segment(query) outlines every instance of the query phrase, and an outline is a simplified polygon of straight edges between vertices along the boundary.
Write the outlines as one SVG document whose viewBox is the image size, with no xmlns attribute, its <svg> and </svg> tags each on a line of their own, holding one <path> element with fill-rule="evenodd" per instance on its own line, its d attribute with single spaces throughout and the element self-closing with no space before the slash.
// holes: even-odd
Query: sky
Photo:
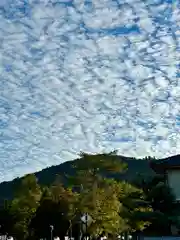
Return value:
<svg viewBox="0 0 180 240">
<path fill-rule="evenodd" d="M 19 176 L 70 160 L 75 159 L 81 151 L 92 153 L 108 152 L 117 149 L 119 154 L 132 157 L 154 156 L 158 158 L 162 158 L 180 153 L 180 0 L 171 0 L 0 0 L 0 181 L 7 181 Z"/>
</svg>

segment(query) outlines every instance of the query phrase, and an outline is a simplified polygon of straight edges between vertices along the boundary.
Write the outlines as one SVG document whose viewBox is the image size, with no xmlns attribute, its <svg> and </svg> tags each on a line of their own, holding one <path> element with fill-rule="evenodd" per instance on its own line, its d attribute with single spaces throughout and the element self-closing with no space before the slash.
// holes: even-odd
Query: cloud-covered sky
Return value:
<svg viewBox="0 0 180 240">
<path fill-rule="evenodd" d="M 0 0 L 0 181 L 9 180 L 15 177 L 75 158 L 80 151 L 84 151 L 93 153 L 118 149 L 119 153 L 126 156 L 143 157 L 148 155 L 162 157 L 180 153 L 180 9 L 180 0 L 171 0 Z"/>
</svg>

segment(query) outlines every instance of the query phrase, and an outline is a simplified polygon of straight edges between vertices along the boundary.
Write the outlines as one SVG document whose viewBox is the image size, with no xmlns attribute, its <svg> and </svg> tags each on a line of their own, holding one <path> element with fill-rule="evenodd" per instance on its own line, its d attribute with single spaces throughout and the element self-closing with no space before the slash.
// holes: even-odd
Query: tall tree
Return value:
<svg viewBox="0 0 180 240">
<path fill-rule="evenodd" d="M 115 152 L 107 154 L 99 154 L 95 155 L 82 153 L 80 159 L 76 162 L 74 167 L 77 169 L 77 175 L 71 178 L 72 182 L 75 186 L 81 186 L 80 191 L 80 200 L 81 212 L 85 212 L 89 213 L 93 217 L 93 221 L 88 230 L 96 235 L 101 234 L 104 232 L 117 234 L 123 231 L 131 230 L 131 231 L 144 228 L 148 225 L 148 221 L 142 220 L 142 216 L 144 212 L 150 212 L 151 208 L 145 204 L 143 197 L 142 191 L 125 182 L 117 182 L 112 179 L 108 179 L 105 177 L 105 173 L 109 172 L 113 175 L 121 172 L 126 170 L 127 166 L 117 157 Z M 130 220 L 134 216 L 134 221 Z M 141 213 L 141 217 L 139 216 Z"/>
<path fill-rule="evenodd" d="M 12 216 L 14 222 L 13 231 L 13 235 L 19 239 L 25 239 L 29 237 L 32 232 L 29 232 L 29 231 L 28 227 L 31 220 L 35 214 L 38 207 L 41 196 L 41 189 L 36 178 L 34 174 L 30 174 L 25 176 L 22 180 L 21 184 L 16 194 L 16 196 L 13 200 L 11 204 L 10 212 Z"/>
<path fill-rule="evenodd" d="M 121 160 L 116 154 L 116 151 L 113 151 L 113 152 L 101 154 L 91 154 L 83 153 L 85 152 L 80 153 L 80 158 L 75 162 L 73 166 L 76 170 L 76 174 L 75 178 L 74 176 L 69 177 L 69 183 L 72 183 L 72 186 L 81 189 L 83 185 L 83 188 L 92 188 L 93 186 L 94 191 L 96 191 L 97 185 L 103 177 L 106 177 L 107 173 L 115 174 L 120 173 L 127 170 L 127 164 L 122 161 Z"/>
<path fill-rule="evenodd" d="M 72 225 L 75 223 L 77 211 L 76 207 L 78 199 L 79 193 L 73 192 L 71 188 L 65 188 L 58 178 L 49 188 L 44 189 L 41 200 L 40 201 L 40 205 L 36 212 L 36 216 L 33 219 L 31 223 L 31 227 L 35 229 L 35 233 L 36 237 L 41 238 L 46 238 L 50 237 L 50 226 L 53 226 L 54 230 L 54 234 L 62 237 L 63 239 L 65 235 L 69 235 L 72 229 Z"/>
<path fill-rule="evenodd" d="M 151 206 L 153 210 L 153 214 L 151 215 L 150 220 L 152 222 L 151 226 L 145 231 L 149 234 L 149 233 L 160 234 L 168 235 L 171 234 L 171 226 L 174 225 L 178 227 L 180 226 L 179 217 L 180 211 L 179 204 L 176 203 L 176 201 L 175 197 L 170 188 L 166 183 L 164 177 L 165 176 L 157 176 L 147 179 L 143 179 L 139 184 L 142 188 L 146 197 L 146 200 Z"/>
<path fill-rule="evenodd" d="M 66 220 L 68 221 L 69 225 L 66 234 L 68 234 L 72 227 L 74 222 L 76 221 L 77 215 L 79 215 L 78 207 L 79 199 L 79 193 L 76 192 L 70 187 L 65 188 L 62 183 L 60 178 L 58 177 L 53 185 L 52 185 L 50 189 L 52 195 L 52 199 L 57 205 L 58 203 L 58 207 Z"/>
<path fill-rule="evenodd" d="M 13 220 L 11 215 L 10 212 L 11 202 L 6 200 L 5 200 L 1 203 L 0 208 L 0 231 L 1 235 L 5 235 L 7 234 L 12 235 L 13 224 Z"/>
<path fill-rule="evenodd" d="M 146 228 L 151 224 L 150 217 L 152 216 L 153 210 L 151 206 L 147 200 L 143 190 L 125 182 L 121 182 L 120 184 L 119 199 L 123 206 L 123 211 L 122 209 L 121 216 L 123 217 L 127 220 L 128 228 L 130 232 L 138 231 L 142 231 Z"/>
</svg>

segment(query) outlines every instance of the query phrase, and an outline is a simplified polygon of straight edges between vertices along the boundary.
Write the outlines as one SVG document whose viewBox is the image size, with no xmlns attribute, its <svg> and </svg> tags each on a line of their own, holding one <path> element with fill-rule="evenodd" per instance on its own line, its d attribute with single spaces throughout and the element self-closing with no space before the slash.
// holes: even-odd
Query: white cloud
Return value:
<svg viewBox="0 0 180 240">
<path fill-rule="evenodd" d="M 70 0 L 65 1 L 49 0 L 30 1 L 24 8 L 24 13 L 20 7 L 24 1 L 16 0 L 12 4 L 8 1 L 3 1 L 0 6 L 4 7 L 0 14 L 0 158 L 0 181 L 6 180 L 75 158 L 80 151 L 97 152 L 119 149 L 119 153 L 129 156 L 143 157 L 147 155 L 162 157 L 179 153 L 180 139 L 179 125 L 176 120 L 180 110 L 179 103 L 180 84 L 177 75 L 180 56 L 178 51 L 179 43 L 178 27 L 180 23 L 178 6 L 156 1 L 156 6 L 150 1 L 143 2 L 138 0 L 115 1 L 107 0 L 94 0 L 88 5 L 82 0 L 75 0 L 72 5 Z M 130 30 L 133 25 L 134 29 Z"/>
</svg>

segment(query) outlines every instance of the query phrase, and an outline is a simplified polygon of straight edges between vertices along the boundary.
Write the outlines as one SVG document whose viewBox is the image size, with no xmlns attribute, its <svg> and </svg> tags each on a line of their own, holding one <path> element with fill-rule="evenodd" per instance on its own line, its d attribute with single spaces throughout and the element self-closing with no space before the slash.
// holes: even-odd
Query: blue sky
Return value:
<svg viewBox="0 0 180 240">
<path fill-rule="evenodd" d="M 180 126 L 179 122 L 180 100 L 179 64 L 180 60 L 180 1 L 146 0 L 40 0 L 0 0 L 0 181 L 9 180 L 15 177 L 66 161 L 76 158 L 80 150 L 93 153 L 118 149 L 119 154 L 137 157 L 151 156 L 162 157 L 180 153 Z"/>
</svg>

